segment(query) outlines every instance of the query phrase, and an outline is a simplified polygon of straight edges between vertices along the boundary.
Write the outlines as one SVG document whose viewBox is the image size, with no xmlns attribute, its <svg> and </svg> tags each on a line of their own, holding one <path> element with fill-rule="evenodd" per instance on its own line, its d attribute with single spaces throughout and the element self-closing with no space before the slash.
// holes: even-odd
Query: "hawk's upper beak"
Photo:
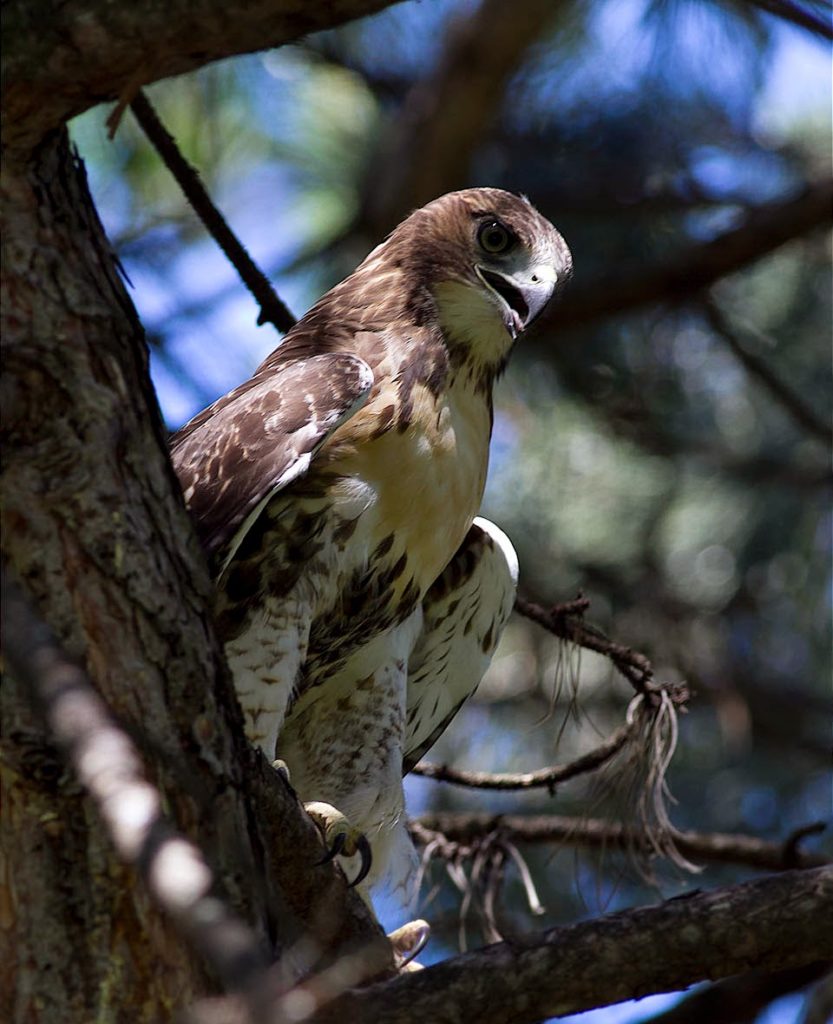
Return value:
<svg viewBox="0 0 833 1024">
<path fill-rule="evenodd" d="M 499 300 L 499 305 L 504 309 L 504 321 L 509 332 L 515 337 L 522 331 L 528 328 L 544 309 L 554 292 L 557 278 L 556 270 L 549 264 L 543 264 L 511 274 L 505 274 L 479 265 L 474 268 L 485 285 Z"/>
</svg>

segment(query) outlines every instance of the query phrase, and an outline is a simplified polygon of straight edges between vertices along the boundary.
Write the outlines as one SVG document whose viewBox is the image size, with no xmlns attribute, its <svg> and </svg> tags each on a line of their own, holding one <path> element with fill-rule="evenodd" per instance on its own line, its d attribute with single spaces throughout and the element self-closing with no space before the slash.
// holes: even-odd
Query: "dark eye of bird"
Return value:
<svg viewBox="0 0 833 1024">
<path fill-rule="evenodd" d="M 500 222 L 492 221 L 483 224 L 479 229 L 477 235 L 478 243 L 485 252 L 492 254 L 497 254 L 505 252 L 514 244 L 514 236 Z"/>
</svg>

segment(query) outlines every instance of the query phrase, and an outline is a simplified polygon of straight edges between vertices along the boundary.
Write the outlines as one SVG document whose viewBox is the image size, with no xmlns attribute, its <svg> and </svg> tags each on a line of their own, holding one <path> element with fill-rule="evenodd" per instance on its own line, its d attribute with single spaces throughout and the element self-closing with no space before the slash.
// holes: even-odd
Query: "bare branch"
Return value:
<svg viewBox="0 0 833 1024">
<path fill-rule="evenodd" d="M 809 186 L 799 195 L 790 199 L 765 205 L 750 211 L 742 225 L 705 243 L 697 244 L 657 265 L 630 268 L 619 277 L 598 279 L 581 286 L 572 285 L 548 316 L 559 328 L 572 327 L 655 302 L 679 302 L 714 284 L 719 279 L 735 272 L 767 255 L 784 244 L 829 223 L 833 206 L 833 180 L 829 179 Z"/>
<path fill-rule="evenodd" d="M 645 831 L 606 820 L 552 815 L 525 816 L 446 812 L 436 812 L 414 820 L 408 825 L 416 842 L 423 846 L 436 840 L 469 848 L 496 831 L 513 842 L 536 844 L 558 843 L 576 847 L 652 852 L 652 847 Z M 830 863 L 830 859 L 821 854 L 802 850 L 794 844 L 791 837 L 781 844 L 739 834 L 705 833 L 674 830 L 674 842 L 682 854 L 699 862 L 738 864 L 769 871 L 817 867 Z"/>
<path fill-rule="evenodd" d="M 412 770 L 414 774 L 440 781 L 473 788 L 492 790 L 517 790 L 545 788 L 553 795 L 557 785 L 578 776 L 594 771 L 612 759 L 624 746 L 634 731 L 633 725 L 625 725 L 615 732 L 600 746 L 567 764 L 552 766 L 528 773 L 493 773 L 461 770 L 447 766 L 424 762 L 417 764 Z"/>
<path fill-rule="evenodd" d="M 476 1019 L 480 1024 L 520 1024 L 573 1013 L 653 993 L 677 990 L 706 979 L 714 980 L 749 971 L 796 968 L 833 957 L 833 867 L 791 871 L 745 884 L 667 901 L 659 905 L 625 912 L 484 948 L 394 980 L 349 992 L 309 1019 L 317 1024 L 398 1024 L 418 1020 L 462 1024 Z"/>
<path fill-rule="evenodd" d="M 187 200 L 206 228 L 237 271 L 241 279 L 260 306 L 261 311 L 257 321 L 258 325 L 269 322 L 282 332 L 288 331 L 295 323 L 294 316 L 276 293 L 272 285 L 252 259 L 209 196 L 196 171 L 183 157 L 175 141 L 165 128 L 144 92 L 140 91 L 130 103 L 131 109 L 149 139 L 176 180 Z"/>
<path fill-rule="evenodd" d="M 818 36 L 829 40 L 833 39 L 833 27 L 830 20 L 830 7 L 828 3 L 828 20 L 824 19 L 814 11 L 792 0 L 746 0 L 756 7 L 781 19 L 802 28 Z"/>
<path fill-rule="evenodd" d="M 688 688 L 684 684 L 662 685 L 653 682 L 653 667 L 644 656 L 610 640 L 599 631 L 585 624 L 581 617 L 590 603 L 580 595 L 575 600 L 546 608 L 518 597 L 515 610 L 541 625 L 554 635 L 606 655 L 638 692 L 628 708 L 626 724 L 598 748 L 568 765 L 552 766 L 530 773 L 495 774 L 484 772 L 470 772 L 432 764 L 418 766 L 419 774 L 435 779 L 482 789 L 516 790 L 545 787 L 553 794 L 556 784 L 579 775 L 595 771 L 625 749 L 628 756 L 621 762 L 620 781 L 626 783 L 636 817 L 650 841 L 650 853 L 671 859 L 684 870 L 700 870 L 686 859 L 676 842 L 667 809 L 669 795 L 665 775 L 677 744 L 677 708 L 684 709 L 689 698 Z"/>
<path fill-rule="evenodd" d="M 385 152 L 378 157 L 382 164 L 374 169 L 368 216 L 370 235 L 384 234 L 410 210 L 466 182 L 472 156 L 498 115 L 508 83 L 527 57 L 529 48 L 545 35 L 558 18 L 574 6 L 566 0 L 518 0 L 510 5 L 503 0 L 483 0 L 471 13 L 459 18 L 449 29 L 435 72 L 417 83 L 407 97 Z"/>
<path fill-rule="evenodd" d="M 748 349 L 733 326 L 714 300 L 709 297 L 703 303 L 704 312 L 712 329 L 725 343 L 750 375 L 759 381 L 801 429 L 828 445 L 833 444 L 833 428 L 819 416 L 803 398 L 780 378 L 765 361 Z"/>
<path fill-rule="evenodd" d="M 67 657 L 49 629 L 33 612 L 7 570 L 2 583 L 4 648 L 10 670 L 27 689 L 49 726 L 53 736 L 96 805 L 110 837 L 123 860 L 137 869 L 151 894 L 206 959 L 227 989 L 244 990 L 267 964 L 266 952 L 250 928 L 211 892 L 216 881 L 200 850 L 173 827 L 163 812 L 160 794 L 144 775 L 140 754 L 128 736 L 118 727 L 84 672 Z"/>
</svg>

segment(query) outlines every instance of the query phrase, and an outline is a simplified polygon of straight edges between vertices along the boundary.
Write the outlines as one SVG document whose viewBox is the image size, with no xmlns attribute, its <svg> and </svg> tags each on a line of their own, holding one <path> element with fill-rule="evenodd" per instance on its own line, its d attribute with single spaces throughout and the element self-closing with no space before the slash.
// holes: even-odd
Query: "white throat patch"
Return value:
<svg viewBox="0 0 833 1024">
<path fill-rule="evenodd" d="M 502 311 L 495 301 L 479 286 L 458 281 L 446 281 L 433 286 L 440 323 L 444 334 L 453 342 L 463 345 L 470 351 L 473 361 L 485 366 L 501 364 L 512 347 L 513 339 L 505 327 Z"/>
</svg>

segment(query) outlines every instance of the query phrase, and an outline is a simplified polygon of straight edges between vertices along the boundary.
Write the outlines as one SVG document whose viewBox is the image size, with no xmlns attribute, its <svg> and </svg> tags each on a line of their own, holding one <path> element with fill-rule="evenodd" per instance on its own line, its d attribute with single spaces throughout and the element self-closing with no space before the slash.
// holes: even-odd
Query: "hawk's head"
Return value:
<svg viewBox="0 0 833 1024">
<path fill-rule="evenodd" d="M 406 271 L 412 309 L 417 317 L 436 316 L 451 346 L 464 348 L 468 357 L 482 364 L 502 364 L 515 338 L 535 320 L 554 293 L 557 284 L 568 278 L 571 268 L 570 251 L 560 234 L 525 198 L 499 189 L 477 188 L 447 194 L 411 214 L 376 252 Z"/>
<path fill-rule="evenodd" d="M 436 329 L 453 364 L 468 366 L 488 384 L 503 365 L 515 339 L 539 315 L 557 288 L 571 273 L 571 257 L 567 245 L 553 226 L 524 198 L 496 188 L 476 188 L 446 194 L 412 213 L 369 255 L 353 273 L 323 296 L 290 332 L 264 365 L 271 366 L 321 352 L 344 351 L 359 353 L 375 366 L 370 351 L 360 350 L 359 339 L 394 330 L 403 341 L 413 337 L 413 328 Z"/>
</svg>

